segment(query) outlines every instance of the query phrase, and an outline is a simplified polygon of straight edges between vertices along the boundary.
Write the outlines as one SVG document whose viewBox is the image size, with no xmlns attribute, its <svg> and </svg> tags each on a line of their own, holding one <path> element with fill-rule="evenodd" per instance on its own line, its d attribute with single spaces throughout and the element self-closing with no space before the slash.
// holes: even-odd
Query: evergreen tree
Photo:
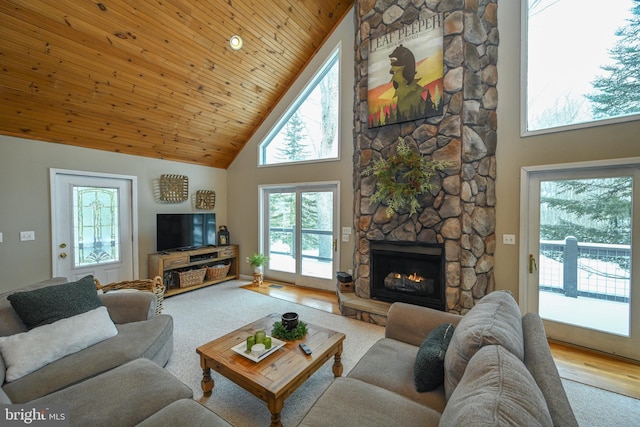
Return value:
<svg viewBox="0 0 640 427">
<path fill-rule="evenodd" d="M 545 204 L 551 211 L 555 219 L 542 219 L 541 224 L 541 239 L 550 240 L 563 240 L 569 236 L 575 236 L 579 242 L 618 244 L 631 245 L 631 198 L 632 186 L 630 177 L 557 181 L 554 195 L 541 197 L 541 203 Z"/>
<path fill-rule="evenodd" d="M 632 178 L 628 177 L 557 181 L 545 184 L 546 192 L 555 194 L 541 197 L 541 202 L 551 209 L 541 213 L 540 237 L 544 240 L 564 240 L 569 236 L 575 237 L 578 242 L 589 243 L 631 245 L 631 224 Z M 626 256 L 610 257 L 603 258 L 598 250 L 593 253 L 582 253 L 581 258 L 587 258 L 614 262 L 626 271 L 630 271 L 630 258 Z M 564 262 L 562 252 L 552 251 L 542 251 L 544 255 L 559 262 Z"/>
<path fill-rule="evenodd" d="M 296 110 L 286 123 L 284 130 L 285 131 L 284 140 L 286 143 L 284 147 L 278 149 L 278 157 L 283 160 L 288 161 L 298 161 L 308 159 L 310 155 L 306 141 L 306 131 L 304 123 Z"/>
<path fill-rule="evenodd" d="M 270 247 L 275 244 L 280 242 L 289 247 L 290 253 L 287 255 L 293 255 L 294 241 L 294 236 L 292 232 L 296 223 L 295 214 L 295 203 L 296 197 L 295 193 L 284 192 L 282 193 L 273 193 L 269 195 L 269 225 Z"/>
<path fill-rule="evenodd" d="M 597 93 L 585 96 L 591 101 L 594 114 L 596 118 L 610 117 L 640 112 L 640 0 L 634 0 L 634 5 L 631 10 L 631 16 L 626 26 L 616 31 L 616 36 L 621 37 L 610 51 L 614 64 L 600 67 L 608 74 L 596 79 L 592 84 Z"/>
<path fill-rule="evenodd" d="M 296 234 L 296 221 L 297 201 L 295 191 L 269 194 L 269 232 L 271 245 L 280 242 L 289 247 L 291 256 L 296 256 L 295 244 Z M 323 202 L 324 193 L 312 192 L 303 192 L 300 201 L 302 206 L 301 219 L 301 229 L 309 231 L 331 229 L 325 222 L 326 211 L 320 211 L 318 204 Z M 301 240 L 302 250 L 312 250 L 319 249 L 320 256 L 326 256 L 326 247 L 325 237 L 312 233 L 302 233 Z"/>
</svg>

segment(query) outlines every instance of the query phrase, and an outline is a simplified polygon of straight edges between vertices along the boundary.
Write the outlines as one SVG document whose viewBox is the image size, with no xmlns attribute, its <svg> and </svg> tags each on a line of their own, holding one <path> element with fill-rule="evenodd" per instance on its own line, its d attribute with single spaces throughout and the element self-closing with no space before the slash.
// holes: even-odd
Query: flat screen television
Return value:
<svg viewBox="0 0 640 427">
<path fill-rule="evenodd" d="M 215 213 L 191 213 L 187 214 L 157 214 L 157 251 L 178 250 L 187 250 L 216 244 L 216 224 Z"/>
</svg>

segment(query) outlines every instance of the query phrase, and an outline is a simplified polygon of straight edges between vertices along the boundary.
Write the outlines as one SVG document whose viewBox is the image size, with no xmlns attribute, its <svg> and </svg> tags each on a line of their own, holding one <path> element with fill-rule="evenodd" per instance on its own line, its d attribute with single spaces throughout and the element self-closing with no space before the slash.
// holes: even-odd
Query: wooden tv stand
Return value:
<svg viewBox="0 0 640 427">
<path fill-rule="evenodd" d="M 239 278 L 239 249 L 238 245 L 230 245 L 226 246 L 206 247 L 192 250 L 160 252 L 148 255 L 148 274 L 150 278 L 157 276 L 162 277 L 166 290 L 165 296 L 169 296 L 212 285 L 225 281 Z M 206 280 L 200 284 L 183 288 L 173 283 L 173 271 L 191 268 L 202 268 L 208 266 L 212 266 L 220 263 L 231 264 L 229 271 L 226 277 L 213 280 Z"/>
</svg>

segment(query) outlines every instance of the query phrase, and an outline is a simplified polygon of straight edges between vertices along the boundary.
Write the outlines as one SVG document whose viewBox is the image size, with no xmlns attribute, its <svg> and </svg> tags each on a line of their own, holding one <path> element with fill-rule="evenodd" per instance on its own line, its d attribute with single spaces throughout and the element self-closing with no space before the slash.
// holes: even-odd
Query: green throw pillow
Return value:
<svg viewBox="0 0 640 427">
<path fill-rule="evenodd" d="M 77 281 L 58 285 L 49 286 L 34 290 L 14 293 L 7 297 L 15 311 L 26 326 L 30 329 L 90 311 L 104 305 L 98 296 L 93 276 L 89 275 Z"/>
<path fill-rule="evenodd" d="M 414 383 L 418 392 L 423 392 L 430 391 L 436 388 L 444 382 L 444 360 L 447 348 L 451 340 L 453 334 L 454 326 L 448 323 L 440 325 L 433 329 L 424 341 L 419 348 L 414 366 Z"/>
</svg>

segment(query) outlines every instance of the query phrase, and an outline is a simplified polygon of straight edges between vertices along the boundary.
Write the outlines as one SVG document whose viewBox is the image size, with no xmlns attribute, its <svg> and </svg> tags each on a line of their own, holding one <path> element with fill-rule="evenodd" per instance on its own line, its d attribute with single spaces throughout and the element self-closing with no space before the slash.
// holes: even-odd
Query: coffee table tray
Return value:
<svg viewBox="0 0 640 427">
<path fill-rule="evenodd" d="M 286 342 L 272 337 L 272 344 L 271 348 L 267 350 L 262 354 L 260 356 L 256 357 L 251 354 L 246 352 L 247 346 L 246 341 L 243 342 L 231 348 L 234 352 L 255 362 L 259 362 L 275 352 L 286 344 Z"/>
</svg>

